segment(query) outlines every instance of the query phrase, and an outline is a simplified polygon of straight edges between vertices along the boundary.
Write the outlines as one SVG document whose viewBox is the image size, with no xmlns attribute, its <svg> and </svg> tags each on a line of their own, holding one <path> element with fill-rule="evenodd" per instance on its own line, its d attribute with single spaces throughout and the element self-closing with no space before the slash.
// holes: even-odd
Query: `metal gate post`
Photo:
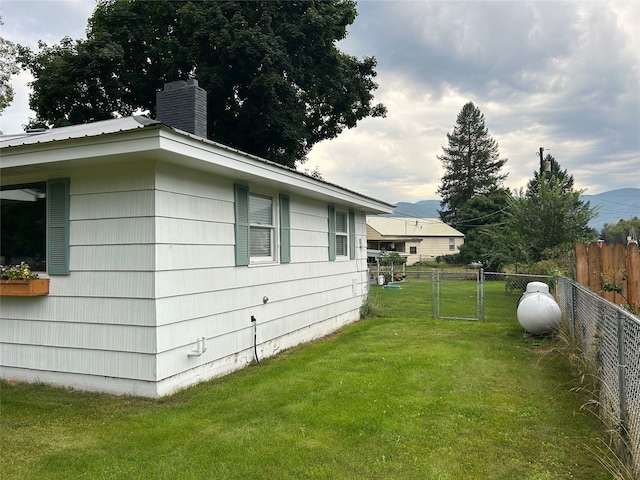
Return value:
<svg viewBox="0 0 640 480">
<path fill-rule="evenodd" d="M 576 346 L 576 336 L 575 329 L 577 314 L 577 288 L 576 284 L 572 282 L 571 285 L 571 307 L 570 312 L 571 312 L 569 325 L 571 340 L 571 344 L 574 349 Z"/>
<path fill-rule="evenodd" d="M 435 269 L 432 269 L 431 275 L 432 295 L 432 317 L 433 319 L 437 318 L 437 313 L 436 298 L 437 300 L 436 290 L 437 286 L 436 285 L 436 280 Z"/>
<path fill-rule="evenodd" d="M 484 274 L 484 270 L 481 268 L 479 271 L 479 277 L 480 299 L 479 316 L 481 321 L 484 322 L 485 320 L 485 294 L 484 283 L 485 279 Z"/>
</svg>

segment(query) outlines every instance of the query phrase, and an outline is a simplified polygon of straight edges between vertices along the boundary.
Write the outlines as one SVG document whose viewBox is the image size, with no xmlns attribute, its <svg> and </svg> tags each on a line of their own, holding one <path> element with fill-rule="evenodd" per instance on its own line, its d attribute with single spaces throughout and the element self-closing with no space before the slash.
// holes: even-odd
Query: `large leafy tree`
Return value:
<svg viewBox="0 0 640 480">
<path fill-rule="evenodd" d="M 443 209 L 439 212 L 441 220 L 446 223 L 454 225 L 460 223 L 460 213 L 467 202 L 477 195 L 488 195 L 500 188 L 506 177 L 501 171 L 507 160 L 500 158 L 497 142 L 491 137 L 485 125 L 485 119 L 483 113 L 472 103 L 465 104 L 458 115 L 456 124 L 452 133 L 447 134 L 448 146 L 443 148 L 443 154 L 437 157 L 442 163 L 445 171 L 437 192 L 440 196 Z"/>
<path fill-rule="evenodd" d="M 601 238 L 611 244 L 621 244 L 626 245 L 631 231 L 635 231 L 636 237 L 640 234 L 640 220 L 637 216 L 629 220 L 620 219 L 616 224 L 605 223 L 601 233 Z"/>
<path fill-rule="evenodd" d="M 8 107 L 13 100 L 14 96 L 14 91 L 10 81 L 11 76 L 18 73 L 19 69 L 16 62 L 16 48 L 13 43 L 1 37 L 0 38 L 0 115 L 6 107 Z M 0 26 L 3 25 L 2 19 L 0 17 Z"/>
<path fill-rule="evenodd" d="M 582 191 L 571 189 L 567 190 L 565 179 L 555 176 L 547 177 L 543 175 L 543 180 L 536 184 L 535 191 L 520 192 L 512 198 L 505 227 L 506 234 L 504 240 L 511 252 L 512 260 L 531 264 L 544 260 L 553 260 L 570 250 L 576 242 L 593 240 L 594 233 L 587 223 L 597 215 L 597 210 L 579 199 Z"/>
<path fill-rule="evenodd" d="M 293 167 L 296 161 L 303 161 L 313 145 L 322 140 L 333 138 L 367 116 L 385 116 L 386 107 L 372 104 L 376 61 L 374 57 L 357 58 L 339 51 L 335 44 L 346 36 L 346 27 L 354 21 L 357 13 L 354 0 L 282 1 L 183 1 L 101 0 L 89 21 L 86 40 L 74 42 L 67 38 L 54 47 L 42 45 L 38 53 L 21 47 L 21 60 L 35 75 L 30 105 L 37 115 L 35 122 L 57 126 L 127 115 L 139 109 L 155 114 L 155 93 L 166 82 L 193 76 L 208 93 L 208 137 L 219 142 Z"/>
</svg>

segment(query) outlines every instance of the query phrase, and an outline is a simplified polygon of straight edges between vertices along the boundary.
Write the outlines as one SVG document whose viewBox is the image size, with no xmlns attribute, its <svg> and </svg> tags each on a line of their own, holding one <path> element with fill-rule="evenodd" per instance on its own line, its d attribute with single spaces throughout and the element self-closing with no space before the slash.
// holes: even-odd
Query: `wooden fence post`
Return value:
<svg viewBox="0 0 640 480">
<path fill-rule="evenodd" d="M 575 244 L 575 257 L 576 281 L 580 284 L 584 286 L 588 286 L 588 273 L 589 271 L 587 253 L 587 248 L 585 243 L 580 242 Z"/>
<path fill-rule="evenodd" d="M 614 267 L 613 249 L 612 246 L 608 244 L 604 244 L 601 248 L 601 278 L 602 284 L 607 283 L 616 283 L 621 277 L 616 277 Z M 615 302 L 615 293 L 612 291 L 603 291 L 603 297 L 610 302 Z"/>
<path fill-rule="evenodd" d="M 613 261 L 613 270 L 615 283 L 622 285 L 623 289 L 622 295 L 618 294 L 614 294 L 614 303 L 621 304 L 626 304 L 624 297 L 627 297 L 627 282 L 623 281 L 623 274 L 626 270 L 626 247 L 622 244 L 614 244 Z"/>
<path fill-rule="evenodd" d="M 601 250 L 596 242 L 592 242 L 588 248 L 588 268 L 589 272 L 588 277 L 588 286 L 594 293 L 601 294 L 602 290 L 601 274 L 602 270 L 601 254 Z"/>
<path fill-rule="evenodd" d="M 623 306 L 627 303 L 631 306 L 640 306 L 640 251 L 637 244 L 631 244 L 627 246 L 618 243 L 612 247 L 608 244 L 600 248 L 596 242 L 587 245 L 581 242 L 575 244 L 575 273 L 577 282 L 610 301 Z M 603 282 L 622 286 L 622 294 L 603 291 Z M 625 282 L 622 276 L 626 273 L 627 278 Z"/>
</svg>

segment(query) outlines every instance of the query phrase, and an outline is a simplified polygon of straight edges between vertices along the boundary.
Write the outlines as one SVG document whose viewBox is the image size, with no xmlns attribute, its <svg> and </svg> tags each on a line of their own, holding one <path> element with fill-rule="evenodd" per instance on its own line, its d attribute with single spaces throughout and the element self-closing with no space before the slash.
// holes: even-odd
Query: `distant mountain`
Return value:
<svg viewBox="0 0 640 480">
<path fill-rule="evenodd" d="M 623 188 L 602 193 L 595 195 L 582 195 L 580 200 L 589 201 L 592 207 L 599 207 L 598 216 L 590 222 L 590 226 L 594 228 L 598 231 L 601 231 L 605 223 L 616 224 L 620 220 L 628 220 L 636 217 L 640 218 L 640 188 Z"/>
<path fill-rule="evenodd" d="M 590 222 L 590 226 L 600 232 L 604 226 L 605 223 L 614 224 L 623 219 L 627 220 L 636 217 L 640 218 L 640 188 L 623 188 L 602 193 L 595 195 L 582 195 L 581 198 L 584 202 L 589 201 L 592 207 L 599 207 L 598 216 Z M 423 200 L 415 203 L 402 202 L 398 202 L 396 207 L 393 213 L 385 216 L 425 218 L 439 218 L 438 209 L 440 209 L 440 200 Z"/>
<path fill-rule="evenodd" d="M 402 202 L 398 202 L 392 214 L 384 215 L 382 216 L 395 217 L 429 218 L 439 218 L 438 209 L 440 209 L 440 200 L 424 200 L 414 203 Z"/>
</svg>

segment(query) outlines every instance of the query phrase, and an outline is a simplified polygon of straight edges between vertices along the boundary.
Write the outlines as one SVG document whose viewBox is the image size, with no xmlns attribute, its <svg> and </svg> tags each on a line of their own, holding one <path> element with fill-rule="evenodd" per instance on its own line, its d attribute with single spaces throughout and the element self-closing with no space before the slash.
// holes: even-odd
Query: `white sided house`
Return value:
<svg viewBox="0 0 640 480">
<path fill-rule="evenodd" d="M 388 217 L 382 216 L 367 216 L 367 240 L 368 248 L 373 251 L 385 250 L 398 252 L 407 258 L 407 265 L 412 265 L 420 261 L 434 261 L 437 257 L 458 253 L 460 247 L 464 242 L 464 234 L 439 220 L 434 218 Z"/>
<path fill-rule="evenodd" d="M 323 336 L 359 318 L 359 310 L 368 292 L 366 214 L 391 213 L 393 206 L 267 161 L 204 139 L 202 125 L 202 90 L 192 81 L 169 84 L 158 95 L 158 121 L 136 116 L 24 134 L 2 136 L 0 143 L 1 164 L 2 238 L 0 253 L 6 264 L 29 260 L 50 283 L 47 296 L 0 296 L 0 377 L 9 380 L 40 382 L 86 390 L 154 397 L 166 395 L 201 381 L 227 373 L 292 346 Z M 172 94 L 191 104 L 175 111 L 193 110 L 185 125 L 160 106 L 161 102 L 172 104 Z"/>
</svg>

